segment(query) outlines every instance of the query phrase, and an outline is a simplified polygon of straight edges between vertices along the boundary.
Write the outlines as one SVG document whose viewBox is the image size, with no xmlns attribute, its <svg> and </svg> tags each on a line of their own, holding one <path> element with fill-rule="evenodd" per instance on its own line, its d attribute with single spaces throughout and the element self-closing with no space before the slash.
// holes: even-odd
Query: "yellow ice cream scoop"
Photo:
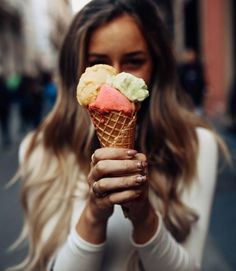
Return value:
<svg viewBox="0 0 236 271">
<path fill-rule="evenodd" d="M 77 99 L 79 103 L 83 106 L 86 106 L 95 101 L 100 88 L 103 83 L 110 77 L 117 74 L 117 73 L 116 69 L 111 66 L 103 64 L 98 64 L 87 68 L 80 78 L 79 83 L 77 87 Z"/>
</svg>

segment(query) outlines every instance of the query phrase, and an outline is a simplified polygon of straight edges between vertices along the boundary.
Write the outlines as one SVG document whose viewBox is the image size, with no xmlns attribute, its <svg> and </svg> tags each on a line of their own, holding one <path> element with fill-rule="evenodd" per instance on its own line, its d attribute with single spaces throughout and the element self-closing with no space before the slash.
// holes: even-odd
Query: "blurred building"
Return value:
<svg viewBox="0 0 236 271">
<path fill-rule="evenodd" d="M 6 2 L 2 0 L 0 3 L 0 37 L 1 41 L 0 46 L 0 73 L 6 76 L 10 73 L 20 70 L 20 66 L 24 62 L 22 57 L 24 50 L 23 30 L 22 15 L 20 10 L 19 5 L 11 3 L 11 1 Z"/>
<path fill-rule="evenodd" d="M 175 41 L 177 55 L 181 56 L 182 52 L 187 48 L 194 48 L 201 57 L 205 68 L 207 83 L 207 93 L 205 101 L 205 109 L 207 114 L 211 116 L 224 112 L 228 97 L 228 93 L 233 80 L 235 65 L 236 45 L 235 36 L 235 10 L 236 4 L 235 0 L 173 0 L 174 23 Z"/>
<path fill-rule="evenodd" d="M 72 17 L 72 12 L 71 5 L 69 0 L 59 0 L 55 1 L 43 0 L 0 0 L 0 37 L 1 41 L 0 46 L 0 73 L 6 76 L 18 73 L 37 73 L 39 69 L 52 69 L 55 65 L 58 50 L 67 27 Z"/>
<path fill-rule="evenodd" d="M 71 0 L 62 0 L 58 1 L 47 1 L 48 7 L 49 24 L 50 26 L 49 35 L 49 39 L 52 46 L 55 51 L 58 51 L 60 47 L 66 31 L 73 16 L 73 12 L 71 2 Z"/>
</svg>

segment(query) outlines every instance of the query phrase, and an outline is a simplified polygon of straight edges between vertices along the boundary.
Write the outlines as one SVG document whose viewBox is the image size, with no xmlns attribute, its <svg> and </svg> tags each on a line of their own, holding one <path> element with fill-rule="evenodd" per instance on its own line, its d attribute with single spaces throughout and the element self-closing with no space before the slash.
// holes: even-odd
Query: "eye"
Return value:
<svg viewBox="0 0 236 271">
<path fill-rule="evenodd" d="M 128 68 L 135 69 L 140 67 L 144 65 L 146 61 L 145 59 L 141 58 L 132 58 L 124 60 L 123 66 L 126 68 Z"/>
<path fill-rule="evenodd" d="M 99 64 L 107 64 L 102 61 L 89 61 L 88 64 L 89 67 Z"/>
<path fill-rule="evenodd" d="M 99 64 L 109 64 L 107 59 L 102 57 L 92 57 L 88 59 L 88 66 L 91 66 Z"/>
<path fill-rule="evenodd" d="M 88 66 L 91 66 L 99 64 L 109 64 L 104 61 L 89 61 L 88 64 Z"/>
</svg>

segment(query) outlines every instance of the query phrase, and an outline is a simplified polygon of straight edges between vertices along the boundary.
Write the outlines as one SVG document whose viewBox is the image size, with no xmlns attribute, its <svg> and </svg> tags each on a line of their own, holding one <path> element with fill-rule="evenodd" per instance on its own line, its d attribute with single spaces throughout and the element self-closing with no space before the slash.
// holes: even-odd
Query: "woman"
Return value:
<svg viewBox="0 0 236 271">
<path fill-rule="evenodd" d="M 160 18 L 156 4 L 150 0 L 94 0 L 82 9 L 75 17 L 65 38 L 61 51 L 59 65 L 60 89 L 55 107 L 42 124 L 40 128 L 26 138 L 21 145 L 20 156 L 21 163 L 20 174 L 23 182 L 22 201 L 25 213 L 25 223 L 21 239 L 29 241 L 29 252 L 27 258 L 17 270 L 52 270 L 57 271 L 84 270 L 182 270 L 200 270 L 203 250 L 207 232 L 210 210 L 215 183 L 217 159 L 217 138 L 204 122 L 187 110 L 182 93 L 178 87 L 175 61 L 166 30 Z M 117 70 L 129 72 L 144 79 L 149 87 L 150 97 L 142 105 L 138 115 L 138 124 L 135 150 L 106 148 L 100 148 L 89 117 L 85 109 L 78 105 L 75 97 L 78 80 L 86 67 L 99 63 L 113 65 Z"/>
</svg>

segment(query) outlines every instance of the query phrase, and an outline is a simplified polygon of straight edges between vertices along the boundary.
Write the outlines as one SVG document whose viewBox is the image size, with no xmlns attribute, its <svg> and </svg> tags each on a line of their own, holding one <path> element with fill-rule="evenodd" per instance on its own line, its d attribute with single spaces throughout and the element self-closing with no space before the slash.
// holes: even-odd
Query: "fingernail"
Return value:
<svg viewBox="0 0 236 271">
<path fill-rule="evenodd" d="M 148 164 L 147 161 L 142 161 L 142 167 L 145 168 L 146 168 Z"/>
<path fill-rule="evenodd" d="M 135 150 L 128 150 L 127 153 L 128 156 L 133 156 L 137 154 L 137 151 Z"/>
<path fill-rule="evenodd" d="M 147 163 L 146 161 L 138 161 L 137 164 L 138 169 L 142 169 L 146 168 L 148 164 Z"/>
<path fill-rule="evenodd" d="M 141 184 L 146 181 L 146 176 L 142 175 L 138 175 L 140 176 L 137 176 L 136 181 L 137 184 Z"/>
<path fill-rule="evenodd" d="M 142 169 L 142 162 L 140 161 L 137 162 L 137 167 L 138 169 Z"/>
</svg>

